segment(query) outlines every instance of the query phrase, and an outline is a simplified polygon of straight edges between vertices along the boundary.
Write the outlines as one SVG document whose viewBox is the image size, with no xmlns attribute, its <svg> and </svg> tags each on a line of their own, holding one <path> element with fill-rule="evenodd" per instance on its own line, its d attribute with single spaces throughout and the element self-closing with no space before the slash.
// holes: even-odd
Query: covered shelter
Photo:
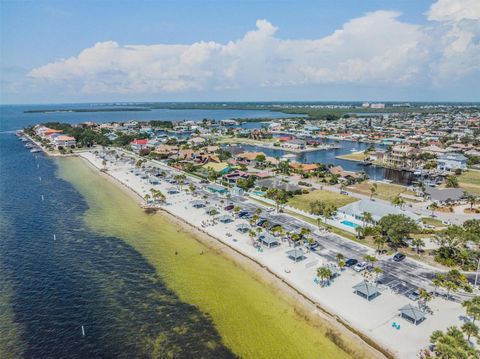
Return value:
<svg viewBox="0 0 480 359">
<path fill-rule="evenodd" d="M 286 252 L 287 256 L 296 262 L 300 261 L 306 258 L 302 249 L 300 248 L 295 248 Z"/>
<path fill-rule="evenodd" d="M 193 202 L 191 203 L 194 208 L 201 208 L 206 206 L 206 203 L 204 201 L 198 200 L 193 200 L 195 201 L 191 201 Z"/>
<path fill-rule="evenodd" d="M 211 184 L 207 187 L 210 192 L 215 193 L 223 194 L 227 193 L 228 189 L 227 188 L 220 185 L 215 184 Z"/>
<path fill-rule="evenodd" d="M 179 193 L 179 190 L 175 187 L 169 187 L 171 188 L 167 189 L 167 193 L 170 194 L 175 194 Z"/>
<path fill-rule="evenodd" d="M 377 297 L 380 293 L 377 287 L 365 281 L 363 281 L 353 287 L 355 293 L 364 298 L 370 301 L 371 300 Z"/>
<path fill-rule="evenodd" d="M 218 220 L 223 223 L 228 223 L 232 221 L 233 221 L 232 217 L 228 215 L 224 215 L 220 217 L 219 218 Z"/>
<path fill-rule="evenodd" d="M 265 233 L 259 236 L 259 241 L 264 244 L 270 248 L 273 246 L 278 245 L 279 243 L 278 239 L 274 236 L 268 233 Z"/>
<path fill-rule="evenodd" d="M 423 321 L 426 317 L 425 313 L 418 308 L 417 308 L 410 304 L 407 304 L 407 305 L 399 309 L 401 317 L 411 322 L 416 325 L 417 325 Z"/>
<path fill-rule="evenodd" d="M 250 226 L 249 225 L 245 223 L 242 223 L 238 225 L 237 224 L 236 229 L 237 231 L 242 233 L 246 233 L 250 228 Z"/>
</svg>

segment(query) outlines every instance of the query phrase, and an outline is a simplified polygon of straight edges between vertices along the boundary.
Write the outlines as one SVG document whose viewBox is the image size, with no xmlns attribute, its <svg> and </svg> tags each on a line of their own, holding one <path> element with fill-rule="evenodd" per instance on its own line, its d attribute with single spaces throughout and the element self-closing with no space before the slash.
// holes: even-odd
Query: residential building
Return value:
<svg viewBox="0 0 480 359">
<path fill-rule="evenodd" d="M 454 171 L 458 169 L 463 170 L 467 170 L 467 159 L 464 155 L 457 153 L 447 153 L 440 156 L 437 161 L 437 169 L 444 171 Z"/>
</svg>

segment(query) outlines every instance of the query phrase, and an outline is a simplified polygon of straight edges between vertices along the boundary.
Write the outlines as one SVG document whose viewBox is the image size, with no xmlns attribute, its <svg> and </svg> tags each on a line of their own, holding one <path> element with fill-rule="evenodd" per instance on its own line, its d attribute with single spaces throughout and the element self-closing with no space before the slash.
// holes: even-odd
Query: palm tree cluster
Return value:
<svg viewBox="0 0 480 359">
<path fill-rule="evenodd" d="M 320 229 L 320 216 L 324 216 L 324 222 L 326 223 L 328 219 L 332 217 L 337 211 L 337 207 L 331 203 L 320 200 L 315 200 L 317 201 L 310 202 L 310 212 L 315 215 L 319 216 L 318 219 L 318 226 Z"/>
</svg>

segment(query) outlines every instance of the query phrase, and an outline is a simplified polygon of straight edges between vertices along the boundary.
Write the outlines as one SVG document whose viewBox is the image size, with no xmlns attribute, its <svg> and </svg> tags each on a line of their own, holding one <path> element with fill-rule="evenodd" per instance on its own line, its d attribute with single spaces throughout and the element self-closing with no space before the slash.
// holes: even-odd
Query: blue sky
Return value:
<svg viewBox="0 0 480 359">
<path fill-rule="evenodd" d="M 244 100 L 480 100 L 480 80 L 480 6 L 477 0 L 332 1 L 11 1 L 2 0 L 0 7 L 1 67 L 1 103 L 31 103 L 99 101 Z"/>
</svg>

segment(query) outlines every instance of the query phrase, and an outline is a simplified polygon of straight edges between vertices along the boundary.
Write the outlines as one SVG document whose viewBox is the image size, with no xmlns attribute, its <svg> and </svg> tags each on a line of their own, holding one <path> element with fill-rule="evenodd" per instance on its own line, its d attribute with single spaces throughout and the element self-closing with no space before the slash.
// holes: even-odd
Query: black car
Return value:
<svg viewBox="0 0 480 359">
<path fill-rule="evenodd" d="M 224 210 L 229 211 L 234 209 L 234 205 L 233 204 L 229 204 L 231 205 L 226 205 L 228 206 L 224 207 Z"/>
<path fill-rule="evenodd" d="M 250 213 L 247 211 L 240 211 L 237 216 L 240 218 L 242 218 L 248 215 Z"/>
<path fill-rule="evenodd" d="M 394 261 L 399 262 L 405 259 L 407 257 L 402 253 L 396 253 L 393 257 L 393 259 Z"/>
<path fill-rule="evenodd" d="M 347 259 L 345 263 L 346 268 L 347 267 L 351 267 L 357 264 L 358 262 L 358 260 L 356 259 Z"/>
</svg>

